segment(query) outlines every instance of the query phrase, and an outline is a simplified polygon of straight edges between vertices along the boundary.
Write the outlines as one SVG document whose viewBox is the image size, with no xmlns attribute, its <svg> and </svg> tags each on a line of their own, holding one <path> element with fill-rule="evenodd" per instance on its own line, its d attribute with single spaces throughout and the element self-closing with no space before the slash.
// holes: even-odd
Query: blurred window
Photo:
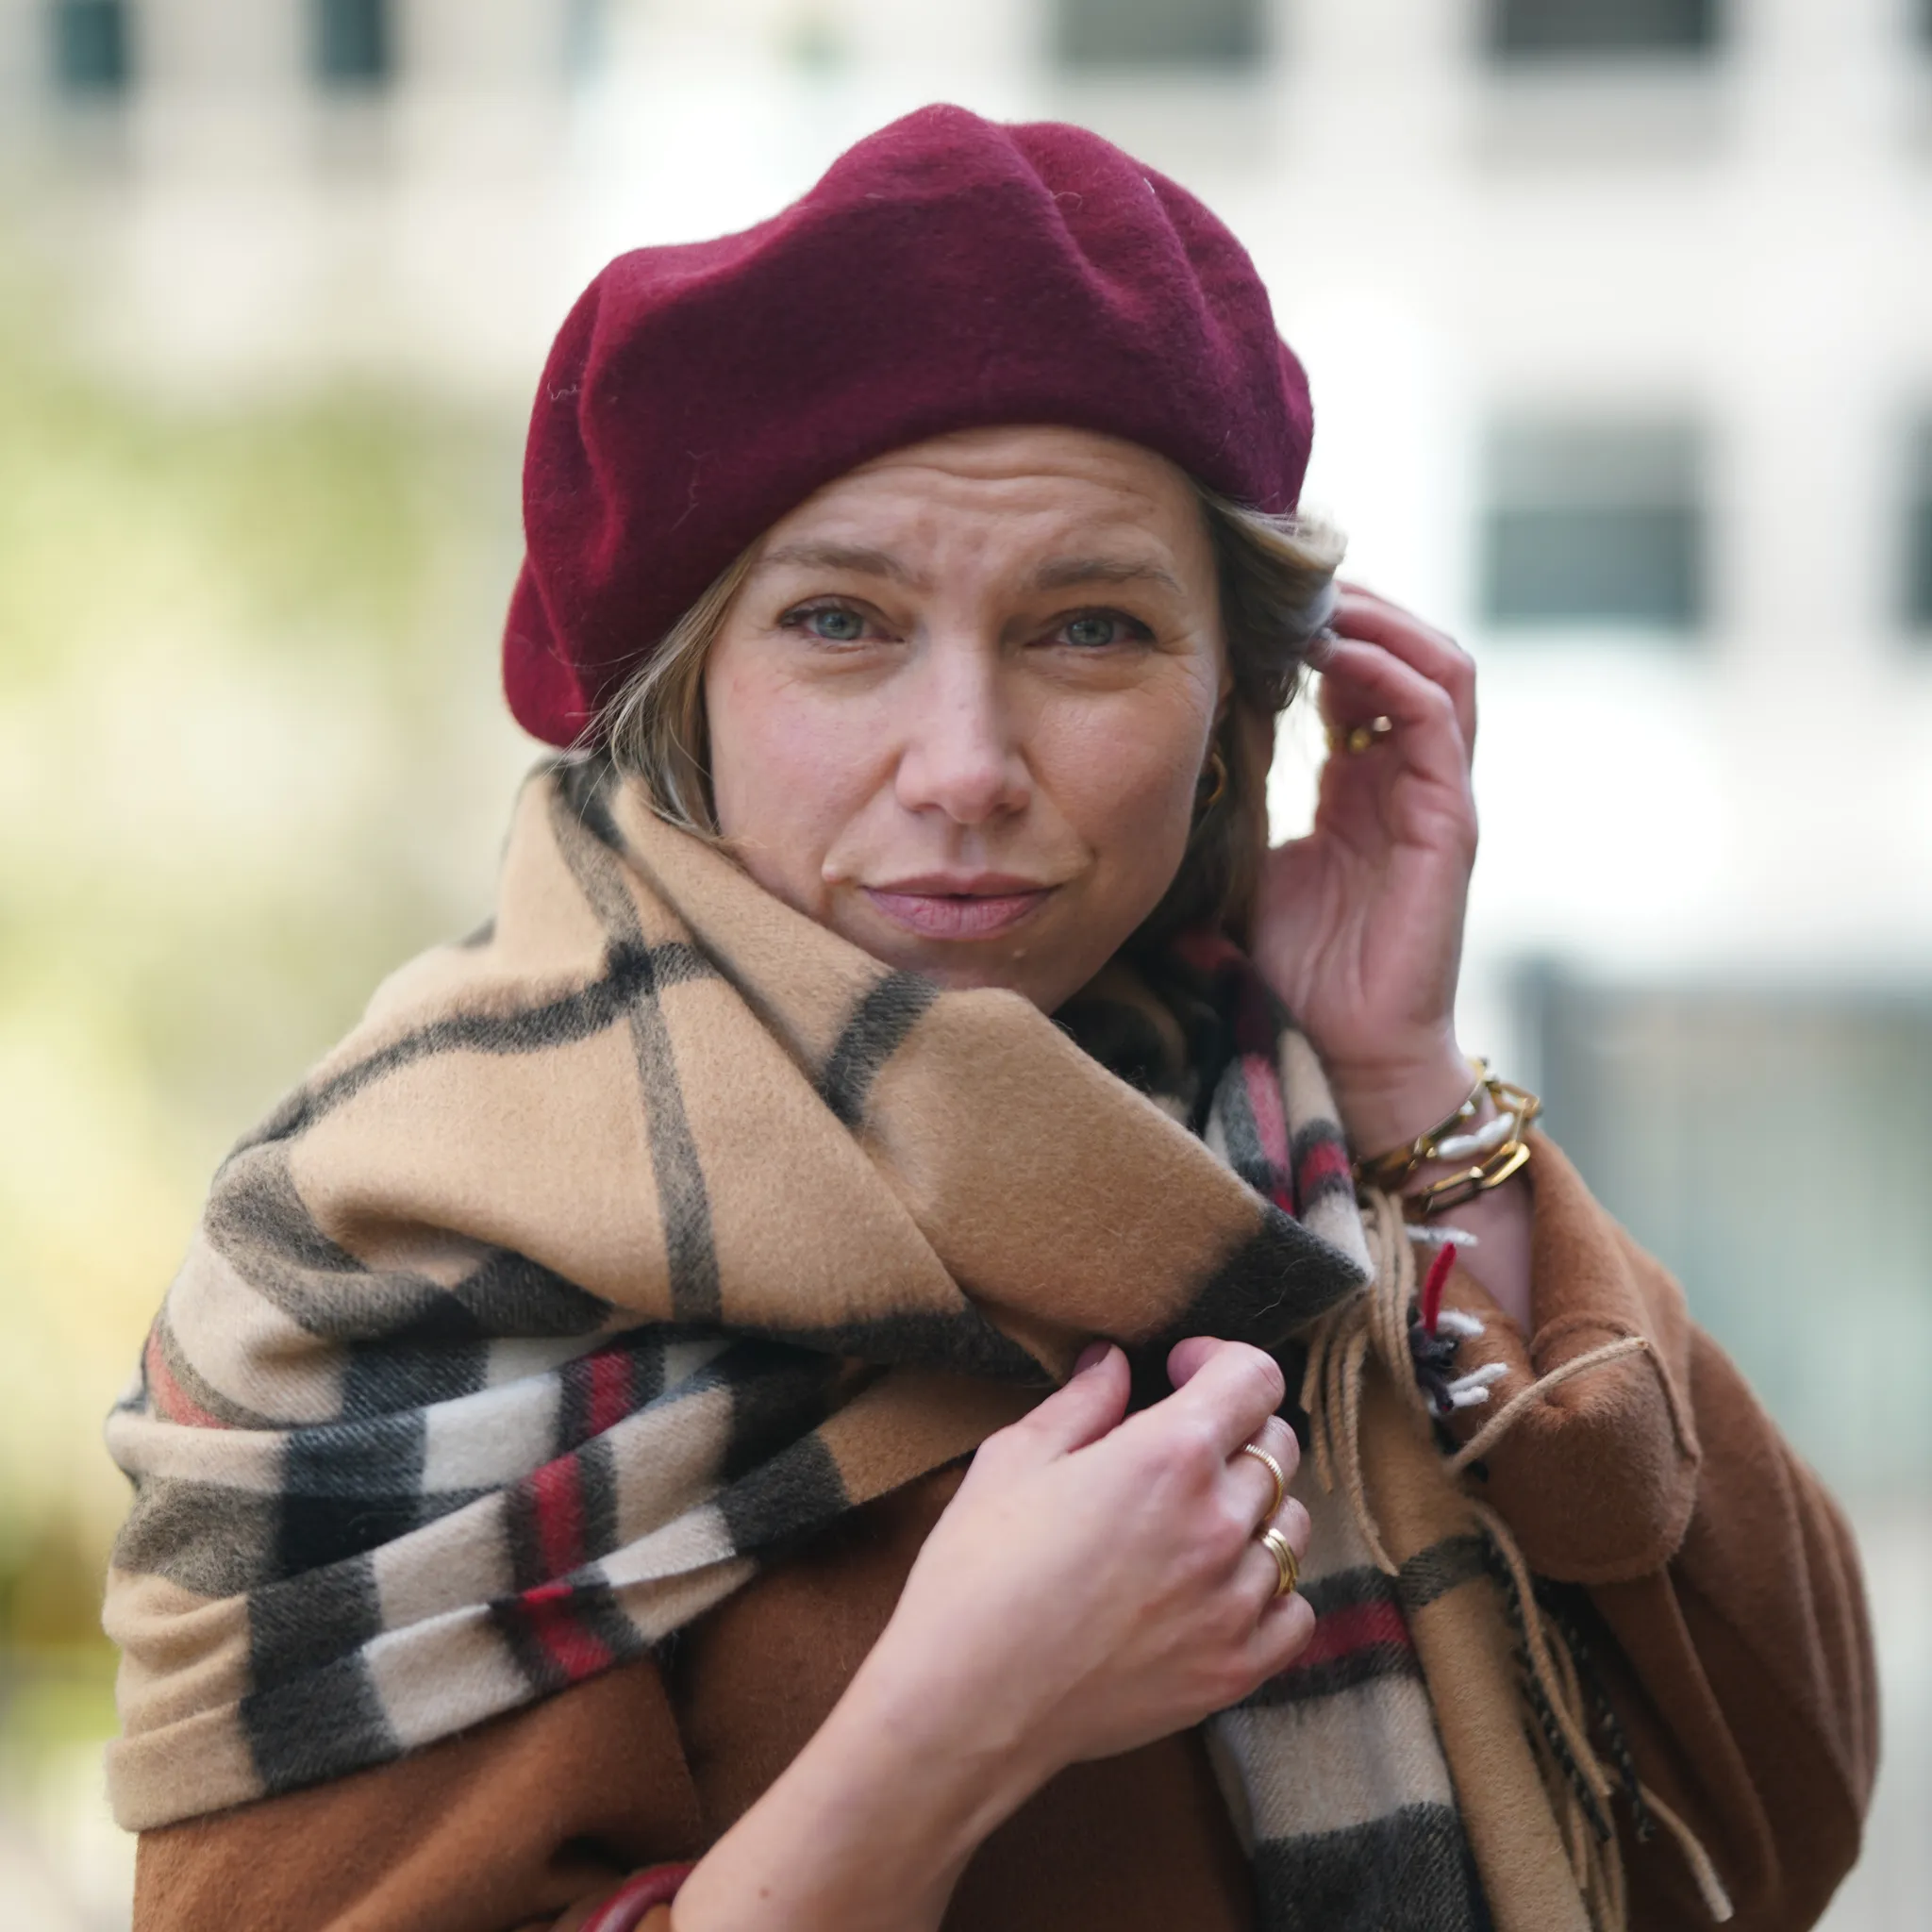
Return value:
<svg viewBox="0 0 1932 1932">
<path fill-rule="evenodd" d="M 1074 68 L 1233 67 L 1253 64 L 1260 56 L 1262 42 L 1262 0 L 1055 0 L 1055 44 L 1061 64 Z"/>
<path fill-rule="evenodd" d="M 1490 0 L 1488 36 L 1491 52 L 1502 58 L 1575 57 L 1700 54 L 1714 50 L 1720 33 L 1716 0 Z"/>
<path fill-rule="evenodd" d="M 325 87 L 344 89 L 380 88 L 391 77 L 393 59 L 392 27 L 388 0 L 313 0 L 313 50 L 317 76 Z"/>
<path fill-rule="evenodd" d="M 1684 1284 L 1693 1313 L 1735 1358 L 1800 1448 L 1837 1482 L 1869 1489 L 1911 1481 L 1932 1459 L 1932 1405 L 1924 1400 L 1924 1367 L 1932 1353 L 1932 1194 L 1923 1170 L 1932 1137 L 1932 997 L 1829 989 L 1780 991 L 1715 986 L 1606 986 L 1541 971 L 1525 982 L 1550 1132 L 1607 1206 Z"/>
<path fill-rule="evenodd" d="M 71 96 L 92 97 L 117 95 L 127 90 L 131 77 L 128 19 L 125 0 L 55 0 L 49 15 L 55 81 L 61 92 Z"/>
<path fill-rule="evenodd" d="M 1921 425 L 1913 441 L 1908 487 L 1906 553 L 1906 603 L 1907 623 L 1915 629 L 1932 635 L 1932 421 Z"/>
<path fill-rule="evenodd" d="M 1483 604 L 1487 620 L 1498 625 L 1624 626 L 1687 633 L 1700 625 L 1705 612 L 1701 441 L 1693 426 L 1678 422 L 1519 421 L 1499 425 L 1491 440 L 1481 561 Z"/>
</svg>

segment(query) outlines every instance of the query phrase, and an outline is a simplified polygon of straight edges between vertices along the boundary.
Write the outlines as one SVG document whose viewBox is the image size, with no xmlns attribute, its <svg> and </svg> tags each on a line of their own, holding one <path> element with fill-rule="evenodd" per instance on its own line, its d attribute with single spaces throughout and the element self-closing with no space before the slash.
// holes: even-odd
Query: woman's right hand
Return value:
<svg viewBox="0 0 1932 1932">
<path fill-rule="evenodd" d="M 674 1907 L 677 1932 L 934 1932 L 965 1862 L 986 1835 L 1066 1764 L 1133 1749 L 1239 1701 L 1297 1656 L 1313 1631 L 1313 1612 L 1299 1595 L 1277 1597 L 1278 1565 L 1257 1539 L 1275 1491 L 1273 1474 L 1241 1446 L 1255 1441 L 1291 1477 L 1298 1458 L 1293 1434 L 1274 1415 L 1285 1392 L 1278 1366 L 1256 1348 L 1198 1337 L 1176 1345 L 1168 1360 L 1176 1393 L 1128 1419 L 1129 1368 L 1118 1347 L 1096 1348 L 1073 1378 L 1019 1423 L 988 1438 L 913 1566 L 892 1618 L 829 1717 L 792 1763 L 696 1866 Z M 1299 1557 L 1309 1533 L 1306 1509 L 1289 1497 L 1274 1519 Z"/>
<path fill-rule="evenodd" d="M 1117 1347 L 1094 1345 L 1073 1378 L 1023 1420 L 988 1439 L 913 1567 L 895 1613 L 866 1667 L 875 1694 L 905 1696 L 927 1730 L 942 1712 L 960 1747 L 1004 1764 L 1021 1798 L 1068 1763 L 1134 1749 L 1240 1701 L 1298 1655 L 1313 1632 L 1313 1611 L 1300 1595 L 1279 1597 L 1275 1557 L 1257 1541 L 1275 1491 L 1272 1473 L 1241 1445 L 1256 1442 L 1291 1477 L 1299 1457 L 1294 1435 L 1275 1414 L 1285 1394 L 1281 1371 L 1266 1353 L 1241 1343 L 1196 1337 L 1175 1346 L 1168 1361 L 1175 1393 L 1127 1419 L 1128 1362 Z M 1273 1519 L 1300 1557 L 1307 1544 L 1307 1511 L 1291 1496 Z"/>
</svg>

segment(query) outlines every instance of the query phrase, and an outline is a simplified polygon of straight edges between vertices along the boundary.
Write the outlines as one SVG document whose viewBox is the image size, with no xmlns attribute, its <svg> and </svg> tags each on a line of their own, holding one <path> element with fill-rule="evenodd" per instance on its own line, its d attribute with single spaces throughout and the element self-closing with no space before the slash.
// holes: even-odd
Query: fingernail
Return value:
<svg viewBox="0 0 1932 1932">
<path fill-rule="evenodd" d="M 1077 1375 L 1094 1367 L 1107 1358 L 1111 1350 L 1111 1343 L 1103 1339 L 1091 1341 L 1083 1348 L 1074 1362 L 1074 1374 Z"/>
</svg>

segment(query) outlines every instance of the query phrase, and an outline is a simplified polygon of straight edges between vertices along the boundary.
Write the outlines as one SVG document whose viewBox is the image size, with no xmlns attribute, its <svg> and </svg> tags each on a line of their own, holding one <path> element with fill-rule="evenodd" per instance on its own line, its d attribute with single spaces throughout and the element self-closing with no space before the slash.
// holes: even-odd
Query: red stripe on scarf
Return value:
<svg viewBox="0 0 1932 1932">
<path fill-rule="evenodd" d="M 186 1392 L 169 1369 L 159 1342 L 158 1331 L 151 1329 L 145 1347 L 145 1369 L 151 1396 L 157 1413 L 165 1421 L 209 1428 L 225 1428 L 229 1425 L 193 1401 Z"/>
<path fill-rule="evenodd" d="M 608 1646 L 576 1618 L 576 1589 L 565 1583 L 546 1583 L 524 1592 L 515 1600 L 529 1636 L 568 1682 L 577 1682 L 609 1668 L 616 1659 Z"/>
<path fill-rule="evenodd" d="M 1295 1174 L 1295 1185 L 1298 1201 L 1305 1202 L 1329 1183 L 1349 1180 L 1351 1173 L 1347 1150 L 1340 1141 L 1324 1138 L 1310 1142 Z"/>
<path fill-rule="evenodd" d="M 528 1480 L 532 1522 L 540 1549 L 542 1573 L 553 1577 L 563 1575 L 583 1561 L 585 1517 L 581 1470 L 577 1457 L 570 1454 L 536 1470 Z"/>
<path fill-rule="evenodd" d="M 1391 1645 L 1406 1649 L 1413 1647 L 1409 1630 L 1397 1606 L 1385 1600 L 1345 1605 L 1318 1618 L 1311 1641 L 1290 1667 L 1290 1674 L 1334 1662 L 1355 1652 L 1376 1645 Z"/>
<path fill-rule="evenodd" d="M 632 1361 L 629 1352 L 616 1350 L 591 1355 L 585 1364 L 588 1375 L 586 1405 L 588 1431 L 592 1436 L 603 1433 L 625 1418 L 631 1408 L 631 1382 Z"/>
<path fill-rule="evenodd" d="M 1287 1126 L 1279 1084 L 1269 1062 L 1259 1055 L 1242 1055 L 1241 1071 L 1259 1145 L 1269 1167 L 1281 1177 L 1280 1184 L 1271 1189 L 1271 1196 L 1286 1212 L 1294 1212 Z"/>
</svg>

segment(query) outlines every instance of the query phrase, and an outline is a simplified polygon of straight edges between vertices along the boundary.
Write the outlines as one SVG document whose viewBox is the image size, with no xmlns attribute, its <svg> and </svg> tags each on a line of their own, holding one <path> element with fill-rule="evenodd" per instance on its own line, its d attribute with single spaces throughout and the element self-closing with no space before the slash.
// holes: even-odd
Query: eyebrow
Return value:
<svg viewBox="0 0 1932 1932">
<path fill-rule="evenodd" d="M 1071 557 L 1043 562 L 1030 576 L 1027 587 L 1036 591 L 1062 590 L 1093 583 L 1119 585 L 1141 583 L 1161 588 L 1178 596 L 1185 595 L 1184 588 L 1170 571 L 1151 561 L 1100 557 Z"/>
<path fill-rule="evenodd" d="M 909 586 L 917 586 L 918 576 L 890 553 L 875 548 L 822 541 L 803 541 L 775 548 L 759 558 L 759 566 L 794 565 L 813 569 L 827 569 L 880 577 Z"/>
<path fill-rule="evenodd" d="M 1177 596 L 1186 595 L 1184 588 L 1171 571 L 1145 559 L 1077 556 L 1051 559 L 1039 566 L 1026 579 L 1025 588 L 1034 592 L 1059 591 L 1090 584 L 1123 585 L 1140 583 L 1160 588 Z M 891 553 L 869 546 L 808 541 L 780 546 L 759 558 L 759 567 L 785 566 L 835 570 L 879 577 L 916 588 L 922 586 L 920 577 Z"/>
</svg>

